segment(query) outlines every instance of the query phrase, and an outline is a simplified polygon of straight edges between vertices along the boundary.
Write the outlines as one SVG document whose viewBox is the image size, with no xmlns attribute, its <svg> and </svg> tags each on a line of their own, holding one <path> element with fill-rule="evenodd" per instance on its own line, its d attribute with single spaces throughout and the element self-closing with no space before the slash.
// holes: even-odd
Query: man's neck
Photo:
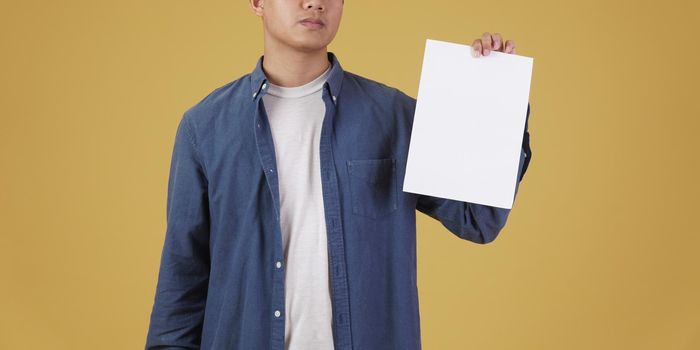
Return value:
<svg viewBox="0 0 700 350">
<path fill-rule="evenodd" d="M 328 69 L 330 64 L 328 57 L 326 48 L 317 51 L 305 52 L 296 51 L 289 48 L 285 49 L 271 49 L 266 45 L 264 52 L 263 69 L 269 81 L 273 84 L 284 87 L 292 87 L 304 85 L 318 77 Z"/>
</svg>

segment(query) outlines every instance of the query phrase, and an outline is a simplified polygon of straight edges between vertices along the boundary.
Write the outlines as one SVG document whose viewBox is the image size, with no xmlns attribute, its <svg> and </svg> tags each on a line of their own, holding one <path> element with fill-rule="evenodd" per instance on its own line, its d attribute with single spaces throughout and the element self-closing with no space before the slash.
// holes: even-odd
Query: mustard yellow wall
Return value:
<svg viewBox="0 0 700 350">
<path fill-rule="evenodd" d="M 697 1 L 467 1 L 347 0 L 341 29 L 331 47 L 347 70 L 397 87 L 416 97 L 425 38 L 468 43 L 487 30 L 516 41 L 518 54 L 534 57 L 530 123 L 533 158 L 506 227 L 491 245 L 478 245 L 459 239 L 427 216 L 418 214 L 419 284 L 424 349 L 700 349 L 700 245 L 699 212 L 700 90 L 700 7 Z M 175 128 L 184 110 L 215 88 L 252 70 L 262 50 L 262 28 L 245 1 L 65 1 L 5 1 L 0 12 L 0 170 L 0 349 L 142 349 L 152 304 L 165 227 L 166 182 Z"/>
</svg>

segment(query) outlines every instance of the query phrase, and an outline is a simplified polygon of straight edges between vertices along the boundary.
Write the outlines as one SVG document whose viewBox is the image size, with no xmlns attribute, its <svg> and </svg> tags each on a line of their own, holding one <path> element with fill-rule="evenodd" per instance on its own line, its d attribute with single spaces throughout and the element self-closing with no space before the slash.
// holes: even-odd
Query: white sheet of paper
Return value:
<svg viewBox="0 0 700 350">
<path fill-rule="evenodd" d="M 469 45 L 427 39 L 409 148 L 403 191 L 511 209 L 514 199 L 530 87 L 533 58 L 493 51 L 487 56 L 473 57 Z"/>
</svg>

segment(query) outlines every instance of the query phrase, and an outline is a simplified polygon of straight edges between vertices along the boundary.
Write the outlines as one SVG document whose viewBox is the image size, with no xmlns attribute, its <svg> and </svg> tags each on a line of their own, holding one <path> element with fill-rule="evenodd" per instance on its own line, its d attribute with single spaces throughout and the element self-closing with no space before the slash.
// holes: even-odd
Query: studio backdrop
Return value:
<svg viewBox="0 0 700 350">
<path fill-rule="evenodd" d="M 699 227 L 700 169 L 699 27 L 700 5 L 690 0 L 650 1 L 488 1 L 346 0 L 340 31 L 329 48 L 347 70 L 397 88 L 416 98 L 426 38 L 469 44 L 485 32 L 496 32 L 517 43 L 517 54 L 533 57 L 529 126 L 533 156 L 506 226 L 495 241 L 483 246 L 458 238 L 435 220 L 417 212 L 418 280 L 423 349 L 539 350 L 630 349 L 700 349 L 700 231 Z M 176 128 L 183 112 L 216 88 L 252 71 L 263 48 L 261 23 L 245 1 L 99 1 L 7 1 L 0 12 L 0 317 L 0 349 L 142 349 L 152 306 L 164 236 L 167 176 Z"/>
</svg>

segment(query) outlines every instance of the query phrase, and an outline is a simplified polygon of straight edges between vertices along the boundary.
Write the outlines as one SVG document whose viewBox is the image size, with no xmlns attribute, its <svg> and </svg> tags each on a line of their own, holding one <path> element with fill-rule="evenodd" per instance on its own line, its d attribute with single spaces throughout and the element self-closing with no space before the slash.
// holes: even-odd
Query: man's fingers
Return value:
<svg viewBox="0 0 700 350">
<path fill-rule="evenodd" d="M 481 37 L 483 51 L 483 55 L 488 55 L 489 53 L 492 49 L 492 38 L 490 33 L 486 32 Z"/>
<path fill-rule="evenodd" d="M 472 55 L 475 57 L 490 55 L 488 54 L 492 51 L 498 51 L 508 53 L 515 53 L 515 42 L 511 40 L 504 41 L 500 33 L 496 33 L 492 34 L 488 32 L 485 32 L 480 39 L 476 39 L 472 44 Z"/>
<path fill-rule="evenodd" d="M 475 57 L 479 57 L 481 54 L 482 48 L 482 44 L 480 39 L 477 39 L 473 42 L 472 47 L 472 55 Z"/>
</svg>

